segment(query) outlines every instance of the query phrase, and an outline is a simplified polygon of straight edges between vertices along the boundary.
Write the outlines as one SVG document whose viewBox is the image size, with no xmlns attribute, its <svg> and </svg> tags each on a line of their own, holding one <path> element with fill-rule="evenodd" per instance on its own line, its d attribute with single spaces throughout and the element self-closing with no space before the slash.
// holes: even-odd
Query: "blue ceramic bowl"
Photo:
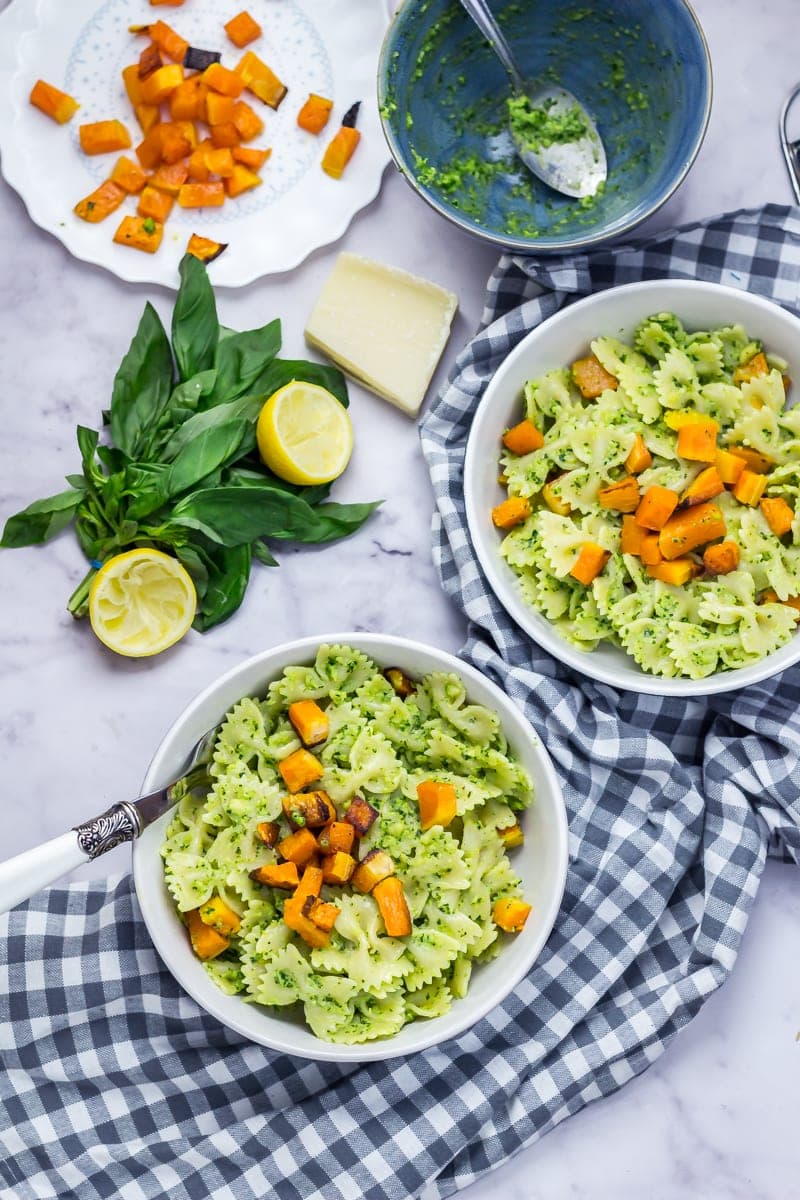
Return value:
<svg viewBox="0 0 800 1200">
<path fill-rule="evenodd" d="M 505 107 L 508 85 L 504 70 L 457 0 L 404 0 L 386 34 L 379 67 L 378 90 L 384 131 L 397 166 L 414 189 L 442 215 L 481 238 L 520 253 L 554 253 L 584 248 L 622 235 L 656 211 L 683 181 L 702 143 L 710 113 L 712 85 L 711 64 L 703 32 L 686 0 L 595 0 L 565 4 L 563 0 L 493 0 L 493 9 L 528 78 L 545 75 L 573 91 L 593 114 L 606 147 L 609 173 L 603 193 L 586 204 L 557 194 L 526 171 L 516 157 L 506 128 Z"/>
</svg>

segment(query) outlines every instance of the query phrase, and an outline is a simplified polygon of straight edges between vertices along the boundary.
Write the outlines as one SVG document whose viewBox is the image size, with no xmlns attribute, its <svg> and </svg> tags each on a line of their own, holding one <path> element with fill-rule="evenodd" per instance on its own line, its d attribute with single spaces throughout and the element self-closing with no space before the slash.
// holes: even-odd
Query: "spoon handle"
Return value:
<svg viewBox="0 0 800 1200">
<path fill-rule="evenodd" d="M 460 0 L 463 7 L 487 39 L 509 75 L 515 90 L 525 91 L 525 79 L 516 62 L 508 44 L 486 0 Z"/>
</svg>

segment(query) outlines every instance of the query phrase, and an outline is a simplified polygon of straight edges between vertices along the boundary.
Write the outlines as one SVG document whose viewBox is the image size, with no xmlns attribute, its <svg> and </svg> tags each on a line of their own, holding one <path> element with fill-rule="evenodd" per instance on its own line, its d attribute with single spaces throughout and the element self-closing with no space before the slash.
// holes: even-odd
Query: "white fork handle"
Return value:
<svg viewBox="0 0 800 1200">
<path fill-rule="evenodd" d="M 77 830 L 72 830 L 0 864 L 0 913 L 6 912 L 33 896 L 40 890 L 89 860 L 89 855 L 80 847 Z"/>
</svg>

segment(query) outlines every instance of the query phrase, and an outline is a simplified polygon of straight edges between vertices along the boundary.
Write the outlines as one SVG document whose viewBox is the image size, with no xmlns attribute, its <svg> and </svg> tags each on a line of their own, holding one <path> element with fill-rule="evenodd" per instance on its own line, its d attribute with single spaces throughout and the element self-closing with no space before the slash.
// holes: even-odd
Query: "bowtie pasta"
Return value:
<svg viewBox="0 0 800 1200">
<path fill-rule="evenodd" d="M 222 990 L 271 1007 L 300 1008 L 314 1034 L 328 1041 L 350 1044 L 393 1035 L 408 1021 L 442 1015 L 466 992 L 473 966 L 495 956 L 505 935 L 520 931 L 529 912 L 507 852 L 524 841 L 517 815 L 532 801 L 531 781 L 508 747 L 495 712 L 470 702 L 457 675 L 436 672 L 414 681 L 396 667 L 382 672 L 365 654 L 345 646 L 321 646 L 312 666 L 288 666 L 262 699 L 244 698 L 229 711 L 215 747 L 208 795 L 187 794 L 178 803 L 162 849 L 167 886 L 206 970 Z"/>
<path fill-rule="evenodd" d="M 673 313 L 660 313 L 641 322 L 630 344 L 604 335 L 591 342 L 591 354 L 565 369 L 552 370 L 524 385 L 524 419 L 504 433 L 501 469 L 509 497 L 492 511 L 493 522 L 505 534 L 500 551 L 517 575 L 523 597 L 578 648 L 589 651 L 605 640 L 624 648 L 646 673 L 695 679 L 757 662 L 793 638 L 800 612 L 800 411 L 785 404 L 789 381 L 786 362 L 766 352 L 740 325 L 690 333 Z"/>
</svg>

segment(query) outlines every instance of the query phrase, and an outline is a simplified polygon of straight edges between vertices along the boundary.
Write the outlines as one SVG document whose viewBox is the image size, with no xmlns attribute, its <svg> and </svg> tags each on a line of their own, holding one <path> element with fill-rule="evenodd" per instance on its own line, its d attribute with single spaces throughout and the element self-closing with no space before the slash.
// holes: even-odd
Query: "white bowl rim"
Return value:
<svg viewBox="0 0 800 1200">
<path fill-rule="evenodd" d="M 370 647 L 390 647 L 437 658 L 443 666 L 458 673 L 468 686 L 476 683 L 493 693 L 502 725 L 517 723 L 532 733 L 531 746 L 552 795 L 555 835 L 552 848 L 558 885 L 553 891 L 542 920 L 542 928 L 523 959 L 483 1003 L 467 1008 L 465 996 L 463 1018 L 443 1036 L 436 1031 L 440 1017 L 417 1021 L 419 1035 L 411 1048 L 395 1048 L 396 1037 L 346 1047 L 316 1038 L 313 1053 L 300 1048 L 291 1048 L 267 1035 L 255 1037 L 248 1021 L 234 1019 L 223 1010 L 218 998 L 230 999 L 209 979 L 209 990 L 194 987 L 170 963 L 169 944 L 155 905 L 145 885 L 143 844 L 137 838 L 132 845 L 132 868 L 137 899 L 153 945 L 165 965 L 181 987 L 205 1010 L 227 1027 L 258 1044 L 298 1057 L 337 1062 L 364 1062 L 406 1056 L 458 1037 L 501 1004 L 534 965 L 554 928 L 565 889 L 569 861 L 567 813 L 562 789 L 548 750 L 522 710 L 489 678 L 470 664 L 441 649 L 413 639 L 387 634 L 350 631 L 308 636 L 277 645 L 246 658 L 215 679 L 188 703 L 164 735 L 149 765 L 142 786 L 143 794 L 162 785 L 163 760 L 171 748 L 175 735 L 210 698 L 239 676 L 257 665 L 291 653 L 301 663 L 322 644 L 345 644 L 368 653 Z M 258 1007 L 241 1002 L 249 1013 L 259 1012 Z M 502 961 L 502 955 L 486 966 Z"/>
<path fill-rule="evenodd" d="M 494 595 L 517 626 L 540 647 L 584 676 L 623 690 L 668 697 L 693 697 L 724 693 L 763 681 L 800 661 L 800 630 L 788 644 L 750 666 L 715 673 L 699 681 L 683 677 L 668 679 L 646 673 L 620 648 L 620 653 L 628 662 L 615 670 L 599 663 L 593 651 L 580 651 L 558 633 L 551 623 L 519 597 L 502 569 L 505 565 L 496 548 L 500 541 L 493 540 L 490 546 L 484 528 L 485 514 L 477 510 L 475 480 L 484 444 L 500 444 L 490 428 L 495 397 L 502 396 L 503 379 L 529 352 L 531 346 L 545 340 L 555 328 L 572 320 L 575 314 L 594 307 L 601 309 L 611 296 L 657 294 L 667 288 L 688 294 L 706 292 L 794 324 L 800 336 L 800 318 L 776 302 L 741 289 L 712 281 L 664 276 L 658 279 L 638 281 L 605 288 L 569 304 L 531 330 L 509 353 L 494 374 L 480 400 L 468 436 L 464 462 L 463 485 L 468 532 L 476 556 Z"/>
</svg>

